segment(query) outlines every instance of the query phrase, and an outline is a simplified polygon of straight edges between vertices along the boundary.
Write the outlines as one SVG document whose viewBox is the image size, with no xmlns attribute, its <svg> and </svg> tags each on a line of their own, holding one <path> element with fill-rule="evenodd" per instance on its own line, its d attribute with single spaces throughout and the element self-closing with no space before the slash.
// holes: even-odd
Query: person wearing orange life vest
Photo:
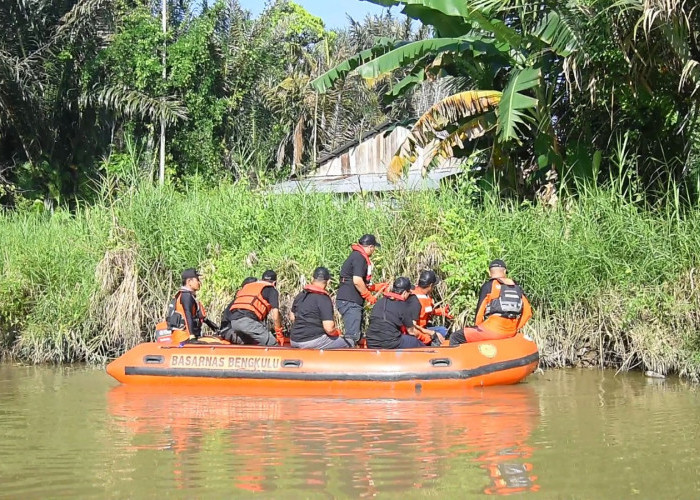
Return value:
<svg viewBox="0 0 700 500">
<path fill-rule="evenodd" d="M 230 325 L 231 319 L 232 310 L 231 308 L 234 303 L 235 297 L 225 308 L 222 314 L 220 324 L 221 324 L 220 331 L 222 338 L 228 337 L 235 341 L 235 343 L 241 344 L 244 342 L 236 336 L 231 334 L 231 329 Z M 241 288 L 250 283 L 258 281 L 257 277 L 249 276 L 244 279 L 239 287 Z"/>
<path fill-rule="evenodd" d="M 235 298 L 225 314 L 228 320 L 227 328 L 224 334 L 224 338 L 232 343 L 254 345 L 274 346 L 279 344 L 277 338 L 282 338 L 282 321 L 279 309 L 279 294 L 276 288 L 277 275 L 273 270 L 268 270 L 263 273 L 261 280 L 245 284 L 237 293 Z M 271 334 L 267 326 L 266 321 L 268 316 L 273 320 L 276 335 Z"/>
<path fill-rule="evenodd" d="M 169 307 L 166 319 L 168 328 L 173 331 L 172 342 L 177 343 L 190 340 L 195 340 L 201 336 L 202 323 L 206 324 L 216 332 L 220 328 L 206 317 L 206 312 L 202 304 L 197 300 L 196 295 L 201 286 L 201 275 L 195 268 L 188 268 L 181 273 L 182 285 Z"/>
<path fill-rule="evenodd" d="M 504 260 L 496 259 L 491 262 L 489 266 L 490 279 L 481 287 L 474 326 L 453 333 L 450 338 L 450 345 L 458 345 L 465 342 L 475 342 L 489 340 L 498 340 L 512 337 L 528 322 L 532 315 L 531 306 L 521 287 L 511 279 L 506 277 L 507 269 Z"/>
<path fill-rule="evenodd" d="M 290 318 L 293 323 L 290 333 L 291 346 L 295 348 L 320 349 L 333 349 L 354 347 L 354 343 L 345 339 L 341 334 L 334 321 L 333 303 L 327 289 L 331 276 L 329 270 L 324 267 L 318 267 L 314 270 L 312 283 L 304 287 L 303 291 L 296 296 L 291 307 Z"/>
<path fill-rule="evenodd" d="M 417 285 L 412 290 L 409 300 L 417 300 L 421 306 L 421 311 L 418 319 L 417 324 L 422 327 L 435 332 L 439 335 L 435 337 L 434 343 L 438 345 L 447 337 L 448 331 L 446 327 L 442 326 L 430 326 L 431 320 L 436 316 L 442 316 L 448 319 L 454 319 L 449 313 L 449 304 L 443 308 L 435 307 L 432 295 L 435 286 L 439 280 L 435 272 L 431 270 L 425 270 L 421 272 Z"/>
<path fill-rule="evenodd" d="M 361 330 L 364 314 L 363 307 L 366 301 L 370 304 L 375 304 L 378 298 L 371 294 L 372 291 L 381 292 L 389 287 L 387 283 L 372 284 L 373 265 L 370 258 L 377 248 L 382 247 L 373 234 L 365 234 L 358 240 L 358 244 L 351 245 L 352 251 L 341 267 L 340 274 L 340 284 L 337 292 L 336 301 L 338 310 L 343 320 L 345 337 L 356 345 L 361 337 Z"/>
</svg>

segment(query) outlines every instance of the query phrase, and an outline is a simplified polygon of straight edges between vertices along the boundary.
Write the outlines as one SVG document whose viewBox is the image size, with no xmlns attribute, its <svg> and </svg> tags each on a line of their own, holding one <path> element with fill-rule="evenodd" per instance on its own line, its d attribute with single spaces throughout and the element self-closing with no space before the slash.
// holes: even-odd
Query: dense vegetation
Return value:
<svg viewBox="0 0 700 500">
<path fill-rule="evenodd" d="M 700 376 L 700 322 L 695 277 L 700 219 L 700 139 L 697 98 L 700 94 L 700 11 L 690 3 L 656 0 L 564 0 L 525 2 L 518 0 L 372 0 L 379 5 L 399 6 L 408 17 L 385 14 L 332 31 L 293 2 L 273 1 L 257 19 L 233 2 L 167 2 L 167 32 L 161 32 L 160 2 L 87 0 L 0 2 L 0 202 L 5 207 L 0 224 L 0 340 L 4 350 L 33 361 L 104 360 L 145 337 L 162 313 L 182 268 L 197 264 L 207 273 L 203 298 L 216 317 L 243 277 L 276 267 L 286 305 L 316 264 L 338 269 L 350 245 L 362 232 L 376 232 L 385 243 L 377 265 L 385 279 L 431 266 L 447 277 L 439 292 L 460 312 L 458 323 L 468 322 L 488 258 L 505 257 L 532 298 L 537 313 L 533 325 L 547 364 L 589 363 L 680 372 L 696 379 Z M 412 134 L 390 166 L 398 175 L 422 145 L 433 148 L 435 155 L 463 157 L 464 177 L 436 193 L 401 193 L 380 197 L 266 194 L 265 185 L 311 171 L 318 157 L 386 120 L 413 124 Z M 166 126 L 165 171 L 161 179 L 158 164 L 160 124 Z"/>
<path fill-rule="evenodd" d="M 315 266 L 325 264 L 336 273 L 358 235 L 371 230 L 377 233 L 384 247 L 376 256 L 378 278 L 388 279 L 400 275 L 416 276 L 421 268 L 433 267 L 447 278 L 440 286 L 441 297 L 459 311 L 456 324 L 466 324 L 474 317 L 475 293 L 486 274 L 487 262 L 494 256 L 503 256 L 532 299 L 536 315 L 529 331 L 537 336 L 546 364 L 556 366 L 576 362 L 677 371 L 697 379 L 700 374 L 700 337 L 698 333 L 700 297 L 695 270 L 700 239 L 700 211 L 650 213 L 609 190 L 591 191 L 554 209 L 477 199 L 475 184 L 466 181 L 434 193 L 404 193 L 391 198 L 358 197 L 342 200 L 330 195 L 298 195 L 280 196 L 249 191 L 246 185 L 180 191 L 145 186 L 71 213 L 65 210 L 48 213 L 17 211 L 4 215 L 0 224 L 3 260 L 0 288 L 0 320 L 4 349 L 31 361 L 103 360 L 148 337 L 177 285 L 178 271 L 197 262 L 205 274 L 202 298 L 216 320 L 243 278 L 273 267 L 277 272 L 285 311 Z"/>
</svg>

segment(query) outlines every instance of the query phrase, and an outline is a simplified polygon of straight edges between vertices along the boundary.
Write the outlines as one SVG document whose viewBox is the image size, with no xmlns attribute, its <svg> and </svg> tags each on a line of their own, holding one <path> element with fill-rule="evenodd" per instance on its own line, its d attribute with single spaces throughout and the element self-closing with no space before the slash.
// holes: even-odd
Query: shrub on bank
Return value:
<svg viewBox="0 0 700 500">
<path fill-rule="evenodd" d="M 244 277 L 259 274 L 266 268 L 276 268 L 285 309 L 317 265 L 327 265 L 336 275 L 352 244 L 364 232 L 375 232 L 383 244 L 376 256 L 376 280 L 388 280 L 403 274 L 415 278 L 421 268 L 432 267 L 446 278 L 439 288 L 440 296 L 458 310 L 457 325 L 472 320 L 479 283 L 485 279 L 488 260 L 499 256 L 507 260 L 513 277 L 524 285 L 537 313 L 529 329 L 537 336 L 545 365 L 558 366 L 578 362 L 679 372 L 696 379 L 700 373 L 695 253 L 700 237 L 700 211 L 648 211 L 605 191 L 590 192 L 564 201 L 555 210 L 527 204 L 475 203 L 468 188 L 445 188 L 439 192 L 343 197 L 325 194 L 278 195 L 250 191 L 244 184 L 210 189 L 192 188 L 184 192 L 143 186 L 94 207 L 85 207 L 72 214 L 20 212 L 5 213 L 0 224 L 2 263 L 0 270 L 0 325 L 5 351 L 31 361 L 104 361 L 148 336 L 178 285 L 180 269 L 196 265 L 206 273 L 201 297 L 216 320 Z"/>
</svg>

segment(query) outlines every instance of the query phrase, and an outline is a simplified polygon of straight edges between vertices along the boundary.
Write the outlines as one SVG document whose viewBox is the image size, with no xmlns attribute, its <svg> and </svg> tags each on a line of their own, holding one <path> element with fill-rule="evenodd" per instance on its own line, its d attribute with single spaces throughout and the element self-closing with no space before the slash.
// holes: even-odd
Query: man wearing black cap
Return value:
<svg viewBox="0 0 700 500">
<path fill-rule="evenodd" d="M 196 295 L 201 286 L 201 276 L 195 268 L 188 268 L 181 273 L 182 285 L 169 306 L 166 320 L 169 329 L 173 330 L 172 342 L 177 343 L 190 340 L 195 340 L 201 336 L 201 330 L 203 322 L 217 332 L 218 326 L 208 319 L 203 305 L 197 300 Z"/>
<path fill-rule="evenodd" d="M 356 344 L 360 340 L 365 300 L 371 304 L 375 304 L 378 299 L 370 291 L 380 292 L 388 288 L 386 283 L 371 284 L 373 266 L 370 258 L 376 248 L 381 246 L 373 234 L 365 234 L 359 239 L 358 243 L 351 246 L 352 252 L 340 268 L 340 283 L 337 295 L 337 307 L 343 319 L 345 334 L 345 338 Z"/>
<path fill-rule="evenodd" d="M 277 337 L 282 336 L 282 325 L 279 307 L 279 294 L 276 288 L 277 275 L 273 270 L 268 270 L 263 273 L 261 280 L 245 284 L 238 292 L 235 298 L 225 313 L 229 320 L 227 329 L 223 337 L 233 343 L 271 346 L 278 345 L 276 336 L 272 335 L 267 326 L 266 322 L 268 315 L 273 321 Z"/>
<path fill-rule="evenodd" d="M 291 309 L 290 318 L 293 323 L 290 333 L 291 346 L 297 348 L 320 349 L 333 349 L 353 347 L 354 343 L 346 341 L 336 326 L 334 320 L 333 304 L 326 288 L 331 278 L 329 270 L 324 267 L 317 267 L 313 273 L 313 280 L 311 284 L 305 286 L 302 292 L 294 299 Z"/>
<path fill-rule="evenodd" d="M 505 262 L 499 258 L 489 264 L 490 279 L 481 287 L 475 320 L 475 326 L 456 331 L 450 336 L 450 345 L 456 345 L 466 342 L 474 342 L 486 340 L 496 340 L 513 337 L 529 320 L 532 315 L 531 306 L 521 287 L 511 279 L 506 276 L 507 270 Z"/>
<path fill-rule="evenodd" d="M 420 347 L 424 347 L 431 342 L 432 337 L 437 334 L 417 325 L 417 321 L 420 313 L 420 304 L 416 301 L 407 302 L 410 295 L 411 285 L 410 280 L 405 277 L 399 277 L 394 281 L 391 292 L 385 291 L 383 296 L 376 304 L 371 312 L 369 325 L 366 335 L 368 348 L 397 349 Z"/>
<path fill-rule="evenodd" d="M 432 295 L 435 286 L 439 280 L 435 272 L 431 270 L 425 270 L 420 273 L 418 284 L 413 288 L 411 296 L 408 300 L 413 301 L 417 300 L 420 304 L 421 310 L 417 323 L 420 326 L 438 333 L 440 337 L 435 340 L 441 343 L 443 339 L 447 337 L 447 328 L 443 326 L 429 326 L 434 316 L 442 316 L 448 319 L 454 319 L 449 313 L 449 304 L 442 308 L 435 307 L 433 302 Z"/>
</svg>

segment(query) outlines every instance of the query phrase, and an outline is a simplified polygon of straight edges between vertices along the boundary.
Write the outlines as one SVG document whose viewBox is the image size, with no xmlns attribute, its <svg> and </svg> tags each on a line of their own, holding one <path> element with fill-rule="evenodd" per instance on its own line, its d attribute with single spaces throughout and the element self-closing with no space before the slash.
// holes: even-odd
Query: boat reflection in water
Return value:
<svg viewBox="0 0 700 500">
<path fill-rule="evenodd" d="M 112 389 L 108 396 L 109 409 L 124 440 L 122 445 L 134 453 L 166 452 L 174 457 L 173 471 L 177 487 L 190 488 L 203 477 L 198 467 L 217 466 L 221 491 L 239 490 L 274 492 L 331 493 L 342 496 L 372 496 L 378 493 L 400 493 L 416 488 L 432 489 L 442 494 L 483 493 L 497 495 L 539 490 L 530 460 L 532 449 L 526 444 L 539 418 L 538 398 L 527 385 L 496 387 L 437 397 L 416 396 L 404 399 L 366 399 L 360 394 L 344 394 L 342 398 L 311 394 L 284 394 L 270 388 L 270 394 L 249 394 L 219 388 L 193 387 L 144 387 L 121 385 Z"/>
</svg>

